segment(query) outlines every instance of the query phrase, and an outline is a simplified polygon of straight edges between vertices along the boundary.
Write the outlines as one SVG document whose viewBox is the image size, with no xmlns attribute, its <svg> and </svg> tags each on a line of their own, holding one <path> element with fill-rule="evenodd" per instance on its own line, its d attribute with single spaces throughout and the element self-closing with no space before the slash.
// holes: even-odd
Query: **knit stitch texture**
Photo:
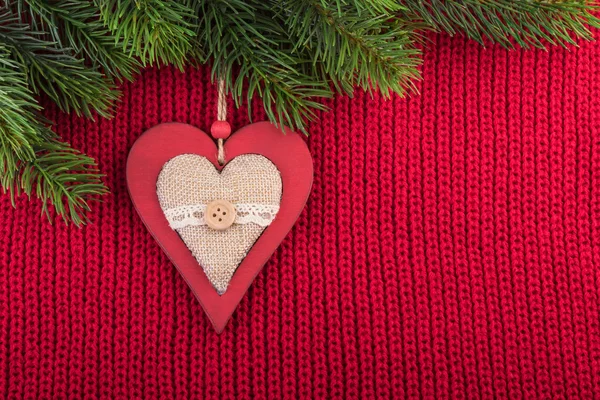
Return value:
<svg viewBox="0 0 600 400">
<path fill-rule="evenodd" d="M 64 225 L 56 216 L 52 225 L 41 217 L 39 204 L 20 197 L 14 210 L 7 195 L 0 197 L 0 398 L 89 398 L 302 399 L 465 398 L 600 398 L 600 45 L 584 42 L 580 48 L 509 52 L 495 46 L 482 47 L 460 38 L 434 36 L 425 57 L 420 94 L 388 101 L 359 92 L 354 99 L 338 97 L 326 103 L 333 109 L 310 127 L 309 145 L 315 164 L 314 186 L 306 208 L 295 226 L 256 279 L 221 336 L 216 334 L 190 290 L 145 228 L 131 205 L 125 182 L 125 163 L 130 146 L 145 130 L 161 122 L 182 121 L 208 131 L 217 114 L 217 91 L 208 70 L 147 69 L 135 82 L 123 85 L 124 95 L 114 119 L 84 120 L 49 108 L 48 115 L 57 121 L 56 130 L 74 145 L 98 159 L 112 194 L 94 208 L 89 225 L 82 229 Z M 236 111 L 230 102 L 227 116 L 235 131 L 248 123 L 246 107 Z M 252 114 L 256 121 L 265 119 L 258 100 Z"/>
</svg>

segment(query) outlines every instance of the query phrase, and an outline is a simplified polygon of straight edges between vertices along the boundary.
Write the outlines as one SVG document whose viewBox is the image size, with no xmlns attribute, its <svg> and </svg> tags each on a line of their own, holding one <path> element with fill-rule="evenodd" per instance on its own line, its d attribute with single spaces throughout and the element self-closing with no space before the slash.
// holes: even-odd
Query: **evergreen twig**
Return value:
<svg viewBox="0 0 600 400">
<path fill-rule="evenodd" d="M 531 47 L 543 48 L 548 44 L 555 45 L 576 44 L 575 38 L 593 39 L 590 27 L 600 28 L 600 19 L 593 13 L 598 10 L 597 0 L 556 0 L 552 1 L 534 0 L 526 0 L 520 1 L 506 0 L 483 1 L 479 0 L 399 0 L 405 8 L 398 12 L 399 16 L 413 20 L 421 20 L 433 29 L 451 34 L 461 33 L 483 45 L 485 38 L 509 48 L 513 48 L 515 43 L 519 46 L 526 48 Z"/>
<path fill-rule="evenodd" d="M 278 4 L 281 13 L 286 15 L 285 23 L 291 33 L 295 35 L 295 51 L 309 53 L 313 66 L 321 66 L 329 79 L 348 94 L 352 94 L 355 86 L 368 90 L 376 86 L 386 97 L 390 91 L 402 95 L 407 88 L 413 88 L 413 80 L 419 77 L 418 67 L 420 51 L 414 46 L 416 34 L 414 29 L 405 29 L 399 19 L 391 20 L 389 14 L 381 11 L 388 7 L 401 8 L 393 4 L 383 4 L 376 8 L 365 10 L 339 2 L 324 3 L 318 0 L 275 0 L 273 4 Z"/>
<path fill-rule="evenodd" d="M 71 54 L 71 49 L 58 47 L 56 43 L 45 39 L 44 32 L 32 31 L 30 26 L 20 21 L 18 17 L 7 11 L 0 14 L 0 41 L 9 51 L 12 58 L 18 61 L 27 77 L 31 90 L 36 94 L 44 93 L 60 107 L 62 111 L 68 112 L 72 110 L 79 114 L 91 116 L 94 110 L 102 116 L 109 116 L 108 111 L 111 105 L 119 96 L 114 85 L 96 69 L 85 65 L 83 59 L 77 58 Z"/>
<path fill-rule="evenodd" d="M 103 73 L 111 78 L 132 80 L 134 75 L 138 72 L 140 64 L 136 59 L 124 52 L 118 44 L 118 40 L 109 30 L 100 19 L 100 12 L 91 0 L 61 0 L 50 2 L 46 0 L 18 0 L 18 10 L 28 10 L 32 27 L 36 31 L 49 33 L 50 39 L 60 47 L 73 49 L 75 56 L 86 60 Z"/>
<path fill-rule="evenodd" d="M 94 160 L 70 147 L 67 143 L 53 139 L 41 143 L 35 146 L 35 156 L 33 160 L 19 162 L 18 167 L 14 173 L 7 174 L 0 168 L 0 182 L 4 190 L 10 194 L 14 202 L 14 197 L 23 193 L 30 197 L 34 194 L 42 203 L 42 212 L 50 218 L 49 205 L 53 206 L 58 215 L 66 222 L 70 221 L 79 226 L 87 222 L 86 212 L 90 210 L 89 201 L 97 199 L 108 192 L 106 187 L 101 180 L 102 175 L 98 170 Z"/>
<path fill-rule="evenodd" d="M 20 72 L 23 68 L 16 61 L 9 59 L 9 50 L 0 43 L 0 186 L 11 195 L 14 204 L 14 197 L 24 192 L 28 196 L 34 195 L 42 201 L 42 211 L 49 215 L 48 205 L 53 205 L 57 212 L 66 221 L 72 221 L 78 226 L 86 221 L 85 212 L 89 209 L 88 201 L 96 196 L 108 192 L 102 182 L 94 160 L 72 149 L 65 143 L 59 142 L 56 136 L 47 126 L 48 122 L 38 114 L 40 107 L 33 97 L 33 93 L 29 89 L 24 73 Z"/>
<path fill-rule="evenodd" d="M 202 53 L 194 38 L 194 22 L 197 18 L 192 9 L 189 1 L 171 0 L 93 0 L 99 9 L 104 23 L 114 36 L 116 41 L 128 56 L 135 56 L 139 58 L 143 65 L 166 64 L 174 64 L 182 70 L 189 57 L 201 57 Z"/>
<path fill-rule="evenodd" d="M 217 0 L 201 3 L 197 11 L 202 17 L 199 23 L 198 39 L 213 63 L 213 78 L 224 79 L 238 106 L 243 100 L 244 86 L 247 82 L 247 97 L 250 116 L 252 111 L 250 99 L 257 95 L 261 98 L 268 117 L 271 121 L 304 130 L 305 122 L 315 117 L 314 109 L 325 109 L 315 98 L 331 97 L 331 91 L 327 82 L 320 77 L 304 73 L 304 67 L 311 61 L 293 52 L 295 44 L 283 28 L 281 18 L 272 12 L 266 3 L 261 4 L 242 1 L 232 1 Z"/>
</svg>

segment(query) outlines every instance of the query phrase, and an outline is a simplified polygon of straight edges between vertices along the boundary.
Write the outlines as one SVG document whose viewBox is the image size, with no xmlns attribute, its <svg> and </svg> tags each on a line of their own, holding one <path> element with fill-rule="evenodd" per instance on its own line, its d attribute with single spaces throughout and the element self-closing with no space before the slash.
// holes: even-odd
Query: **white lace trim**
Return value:
<svg viewBox="0 0 600 400">
<path fill-rule="evenodd" d="M 270 225 L 279 211 L 279 205 L 255 204 L 248 204 L 240 203 L 235 205 L 237 215 L 234 223 L 239 224 L 246 224 L 253 223 L 263 227 Z M 206 204 L 197 204 L 191 205 L 181 206 L 164 210 L 164 213 L 172 229 L 179 229 L 188 226 L 197 226 L 206 225 L 204 215 L 206 208 Z"/>
</svg>

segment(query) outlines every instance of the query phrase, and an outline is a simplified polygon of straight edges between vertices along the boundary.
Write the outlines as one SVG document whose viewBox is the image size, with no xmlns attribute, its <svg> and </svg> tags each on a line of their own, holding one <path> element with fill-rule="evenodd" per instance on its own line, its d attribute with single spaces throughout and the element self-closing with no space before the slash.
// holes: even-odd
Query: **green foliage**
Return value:
<svg viewBox="0 0 600 400">
<path fill-rule="evenodd" d="M 48 40 L 44 32 L 31 30 L 28 25 L 18 20 L 16 16 L 7 11 L 0 15 L 0 41 L 9 51 L 11 56 L 20 66 L 27 77 L 30 88 L 36 94 L 44 93 L 57 103 L 61 109 L 67 112 L 73 110 L 77 113 L 90 116 L 93 109 L 103 116 L 108 116 L 108 110 L 111 104 L 118 96 L 113 85 L 98 71 L 85 65 L 84 60 L 73 55 L 72 49 L 59 47 L 56 43 Z"/>
<path fill-rule="evenodd" d="M 387 96 L 391 91 L 401 95 L 419 75 L 417 68 L 419 51 L 414 47 L 416 32 L 407 23 L 391 18 L 385 7 L 400 11 L 400 7 L 391 3 L 374 4 L 371 8 L 362 8 L 355 5 L 328 3 L 316 0 L 284 0 L 273 2 L 281 15 L 286 15 L 284 23 L 294 39 L 293 51 L 299 53 L 304 53 L 311 61 L 311 65 L 319 65 L 326 76 L 339 89 L 351 95 L 356 85 L 368 91 L 375 86 Z"/>
<path fill-rule="evenodd" d="M 14 196 L 24 193 L 29 196 L 34 195 L 42 200 L 43 210 L 47 214 L 49 203 L 54 206 L 58 214 L 78 225 L 86 221 L 84 213 L 89 209 L 88 200 L 94 196 L 103 194 L 107 191 L 100 179 L 100 175 L 92 159 L 73 150 L 66 144 L 58 141 L 55 134 L 46 126 L 47 122 L 38 113 L 40 107 L 36 102 L 27 84 L 26 77 L 18 63 L 8 58 L 10 54 L 4 45 L 0 44 L 0 184 L 5 192 L 9 192 L 14 202 Z"/>
<path fill-rule="evenodd" d="M 267 116 L 272 122 L 304 131 L 308 121 L 316 118 L 316 110 L 325 110 L 320 100 L 341 92 L 351 96 L 356 88 L 372 92 L 403 95 L 414 89 L 413 83 L 419 76 L 421 32 L 427 29 L 462 34 L 483 44 L 486 39 L 504 46 L 543 47 L 548 44 L 574 44 L 576 38 L 592 39 L 591 27 L 600 27 L 595 0 L 272 0 L 0 0 L 0 185 L 13 197 L 23 193 L 41 199 L 46 214 L 52 205 L 62 217 L 79 225 L 85 222 L 90 201 L 107 192 L 94 161 L 62 142 L 42 115 L 38 96 L 46 96 L 63 110 L 87 116 L 109 117 L 119 93 L 116 88 L 120 81 L 133 79 L 142 66 L 174 64 L 181 69 L 189 63 L 211 65 L 213 80 L 222 79 L 237 105 L 247 102 L 258 96 L 262 100 Z"/>
<path fill-rule="evenodd" d="M 391 91 L 401 95 L 412 86 L 413 79 L 418 78 L 419 51 L 414 45 L 417 37 L 412 24 L 391 18 L 389 12 L 401 10 L 394 1 L 382 0 L 378 1 L 330 2 L 310 0 L 226 1 L 217 0 L 197 3 L 196 13 L 201 17 L 198 23 L 198 41 L 213 64 L 213 77 L 223 78 L 237 105 L 243 100 L 243 88 L 247 85 L 247 100 L 257 95 L 261 97 L 268 119 L 304 131 L 306 122 L 315 118 L 314 110 L 324 108 L 317 99 L 331 97 L 336 90 L 351 94 L 356 86 L 369 90 L 376 89 L 388 96 Z"/>
<path fill-rule="evenodd" d="M 215 0 L 201 3 L 196 12 L 202 17 L 199 22 L 198 39 L 213 64 L 213 76 L 224 80 L 238 106 L 243 100 L 244 83 L 247 83 L 247 100 L 257 95 L 262 99 L 265 109 L 270 120 L 301 128 L 306 120 L 314 117 L 314 109 L 324 108 L 314 99 L 318 97 L 328 97 L 332 94 L 327 82 L 319 75 L 308 75 L 311 60 L 294 51 L 295 43 L 283 28 L 281 17 L 271 12 L 271 7 L 264 1 L 262 5 L 242 2 L 234 7 L 231 2 Z"/>
<path fill-rule="evenodd" d="M 75 0 L 61 0 L 50 2 L 43 0 L 18 0 L 18 8 L 22 10 L 28 10 L 33 31 L 48 32 L 52 42 L 56 43 L 61 48 L 72 48 L 76 57 L 84 59 L 96 69 L 111 78 L 131 80 L 138 71 L 140 65 L 139 61 L 123 51 L 116 38 L 100 19 L 100 10 L 94 6 L 93 1 Z"/>
<path fill-rule="evenodd" d="M 539 1 L 535 0 L 496 0 L 492 1 L 472 0 L 400 0 L 406 8 L 398 14 L 402 18 L 421 20 L 433 29 L 453 34 L 460 32 L 482 44 L 485 37 L 508 48 L 514 47 L 513 43 L 526 48 L 531 46 L 542 48 L 547 44 L 575 44 L 574 37 L 580 37 L 590 40 L 592 36 L 589 27 L 600 27 L 600 20 L 593 14 L 598 8 L 596 1 L 570 0 Z"/>
<path fill-rule="evenodd" d="M 25 74 L 19 71 L 16 63 L 8 59 L 9 53 L 5 46 L 0 43 L 0 155 L 2 155 L 2 165 L 9 171 L 14 171 L 19 160 L 32 160 L 35 156 L 33 145 L 40 141 L 41 128 L 36 113 L 40 108 L 28 87 Z"/>
<path fill-rule="evenodd" d="M 143 65 L 164 64 L 175 64 L 182 70 L 189 55 L 196 56 L 201 54 L 200 49 L 196 44 L 194 38 L 194 23 L 197 18 L 188 1 L 132 0 L 94 0 L 100 11 L 103 21 L 122 48 L 125 55 L 138 57 Z"/>
<path fill-rule="evenodd" d="M 23 193 L 30 197 L 34 195 L 42 201 L 42 211 L 50 218 L 48 206 L 52 205 L 58 214 L 62 216 L 65 222 L 71 221 L 78 226 L 87 222 L 86 212 L 90 210 L 89 201 L 108 192 L 101 180 L 102 175 L 98 171 L 94 160 L 71 148 L 68 144 L 51 138 L 34 146 L 36 157 L 29 161 L 19 161 L 17 169 L 8 173 L 0 168 L 0 182 L 4 190 L 10 193 L 11 199 Z"/>
</svg>

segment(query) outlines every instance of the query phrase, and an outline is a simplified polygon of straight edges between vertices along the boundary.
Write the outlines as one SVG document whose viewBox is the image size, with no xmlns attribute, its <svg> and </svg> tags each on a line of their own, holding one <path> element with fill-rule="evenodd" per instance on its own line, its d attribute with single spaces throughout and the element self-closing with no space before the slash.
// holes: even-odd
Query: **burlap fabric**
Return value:
<svg viewBox="0 0 600 400">
<path fill-rule="evenodd" d="M 176 157 L 167 162 L 159 175 L 157 183 L 157 193 L 161 207 L 164 211 L 183 206 L 205 205 L 216 199 L 224 199 L 236 204 L 279 205 L 282 193 L 282 183 L 280 173 L 272 162 L 263 156 L 252 154 L 239 156 L 230 161 L 220 173 L 208 159 L 199 155 L 185 154 Z M 235 224 L 223 231 L 214 230 L 205 225 L 190 225 L 175 229 L 204 270 L 209 280 L 220 295 L 224 293 L 235 271 L 255 242 L 266 228 L 254 223 Z"/>
</svg>

